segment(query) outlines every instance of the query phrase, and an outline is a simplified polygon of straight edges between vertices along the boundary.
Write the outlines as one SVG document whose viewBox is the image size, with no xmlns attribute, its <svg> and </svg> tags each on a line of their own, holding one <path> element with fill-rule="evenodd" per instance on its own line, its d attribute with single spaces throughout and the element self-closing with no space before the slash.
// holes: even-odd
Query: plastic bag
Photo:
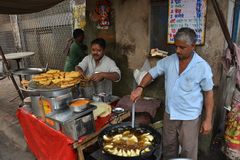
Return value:
<svg viewBox="0 0 240 160">
<path fill-rule="evenodd" d="M 148 59 L 145 59 L 144 63 L 140 70 L 139 69 L 135 69 L 133 73 L 135 81 L 136 81 L 138 85 L 139 85 L 144 76 L 145 76 L 150 69 L 151 67 Z"/>
</svg>

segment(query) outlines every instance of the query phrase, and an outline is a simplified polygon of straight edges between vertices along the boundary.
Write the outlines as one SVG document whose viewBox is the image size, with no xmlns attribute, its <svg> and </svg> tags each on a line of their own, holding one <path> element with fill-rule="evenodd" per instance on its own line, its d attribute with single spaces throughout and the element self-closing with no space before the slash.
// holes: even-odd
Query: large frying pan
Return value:
<svg viewBox="0 0 240 160">
<path fill-rule="evenodd" d="M 106 156 L 112 159 L 117 160 L 142 160 L 150 158 L 159 147 L 160 149 L 161 141 L 161 137 L 160 133 L 150 126 L 141 124 L 135 124 L 135 127 L 133 128 L 132 129 L 131 122 L 124 122 L 118 124 L 112 125 L 106 128 L 102 131 L 101 132 L 98 137 L 98 142 L 100 147 Z M 152 146 L 150 146 L 150 150 L 152 151 L 144 153 L 139 156 L 131 157 L 125 157 L 114 155 L 105 150 L 104 151 L 103 145 L 104 139 L 103 141 L 103 136 L 106 135 L 114 135 L 120 132 L 124 131 L 125 130 L 136 130 L 145 133 L 145 132 L 149 132 L 154 138 Z"/>
</svg>

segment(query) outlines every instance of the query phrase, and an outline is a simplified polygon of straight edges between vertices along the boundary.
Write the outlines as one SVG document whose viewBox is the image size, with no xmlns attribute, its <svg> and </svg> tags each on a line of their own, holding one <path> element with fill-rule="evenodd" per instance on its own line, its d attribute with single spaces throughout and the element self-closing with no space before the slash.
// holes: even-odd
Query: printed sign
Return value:
<svg viewBox="0 0 240 160">
<path fill-rule="evenodd" d="M 173 45 L 174 41 L 174 37 L 178 29 L 184 27 L 188 27 L 194 29 L 197 35 L 197 40 L 196 44 L 200 45 L 204 44 L 205 34 L 205 28 L 206 8 L 207 0 L 169 0 L 169 4 L 168 31 L 168 43 Z"/>
</svg>

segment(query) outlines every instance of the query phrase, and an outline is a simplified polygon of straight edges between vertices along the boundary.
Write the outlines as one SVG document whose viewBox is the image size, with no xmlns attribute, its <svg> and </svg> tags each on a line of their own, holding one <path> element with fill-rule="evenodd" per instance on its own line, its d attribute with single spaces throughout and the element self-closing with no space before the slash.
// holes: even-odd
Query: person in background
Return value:
<svg viewBox="0 0 240 160">
<path fill-rule="evenodd" d="M 80 29 L 75 29 L 73 32 L 73 39 L 72 43 L 71 43 L 71 39 L 69 40 L 68 41 L 68 45 L 71 44 L 68 56 L 67 57 L 64 68 L 65 73 L 67 71 L 74 71 L 77 64 L 82 61 L 85 56 L 87 55 L 86 50 L 87 50 L 87 46 L 83 44 L 84 36 L 84 31 Z M 66 47 L 64 52 L 68 53 Z"/>
<path fill-rule="evenodd" d="M 148 85 L 157 77 L 161 75 L 165 75 L 165 88 L 166 98 L 165 103 L 166 105 L 163 122 L 163 158 L 166 160 L 179 157 L 179 146 L 181 146 L 181 150 L 180 157 L 189 158 L 193 160 L 197 160 L 198 144 L 198 139 L 199 131 L 204 134 L 208 134 L 212 128 L 212 115 L 214 103 L 213 98 L 213 87 L 212 72 L 210 67 L 207 62 L 203 59 L 195 52 L 196 34 L 191 28 L 180 28 L 176 34 L 175 41 L 176 53 L 158 61 L 155 67 L 149 70 L 140 83 L 140 84 L 131 94 L 131 100 L 134 101 L 141 96 L 144 89 Z M 204 104 L 205 110 L 205 114 L 201 123 L 201 113 Z"/>
<path fill-rule="evenodd" d="M 116 82 L 120 80 L 121 76 L 121 74 L 120 70 L 112 59 L 105 55 L 105 52 L 106 44 L 105 40 L 101 38 L 97 38 L 91 42 L 91 54 L 87 56 L 75 67 L 76 71 L 78 71 L 85 75 L 87 77 L 88 77 L 90 82 L 92 82 L 90 87 L 88 91 L 83 91 L 88 94 L 87 98 L 91 98 L 91 95 L 101 93 L 112 94 L 112 81 Z"/>
</svg>

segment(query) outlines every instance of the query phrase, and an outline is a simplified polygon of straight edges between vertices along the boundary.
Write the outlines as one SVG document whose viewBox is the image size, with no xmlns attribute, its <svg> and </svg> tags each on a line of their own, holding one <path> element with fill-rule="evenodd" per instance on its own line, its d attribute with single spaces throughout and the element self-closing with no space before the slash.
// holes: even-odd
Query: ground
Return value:
<svg viewBox="0 0 240 160">
<path fill-rule="evenodd" d="M 25 151 L 16 146 L 16 144 L 14 142 L 10 141 L 8 137 L 2 132 L 0 132 L 0 160 L 35 160 L 35 158 L 30 151 Z"/>
<path fill-rule="evenodd" d="M 21 102 L 15 89 L 12 83 L 9 79 L 5 78 L 4 80 L 0 80 L 0 123 L 0 160 L 35 160 L 35 158 L 31 152 L 27 149 L 27 146 L 23 136 L 21 128 L 18 122 L 18 120 L 16 116 L 16 111 L 20 103 Z M 226 160 L 226 158 L 223 153 L 219 150 L 215 150 L 214 152 L 211 152 L 207 154 L 205 153 L 199 153 L 199 160 Z M 87 160 L 95 160 L 92 158 L 88 157 Z M 96 151 L 96 148 L 94 147 L 93 151 Z M 17 82 L 19 82 L 18 78 L 16 77 Z"/>
</svg>

